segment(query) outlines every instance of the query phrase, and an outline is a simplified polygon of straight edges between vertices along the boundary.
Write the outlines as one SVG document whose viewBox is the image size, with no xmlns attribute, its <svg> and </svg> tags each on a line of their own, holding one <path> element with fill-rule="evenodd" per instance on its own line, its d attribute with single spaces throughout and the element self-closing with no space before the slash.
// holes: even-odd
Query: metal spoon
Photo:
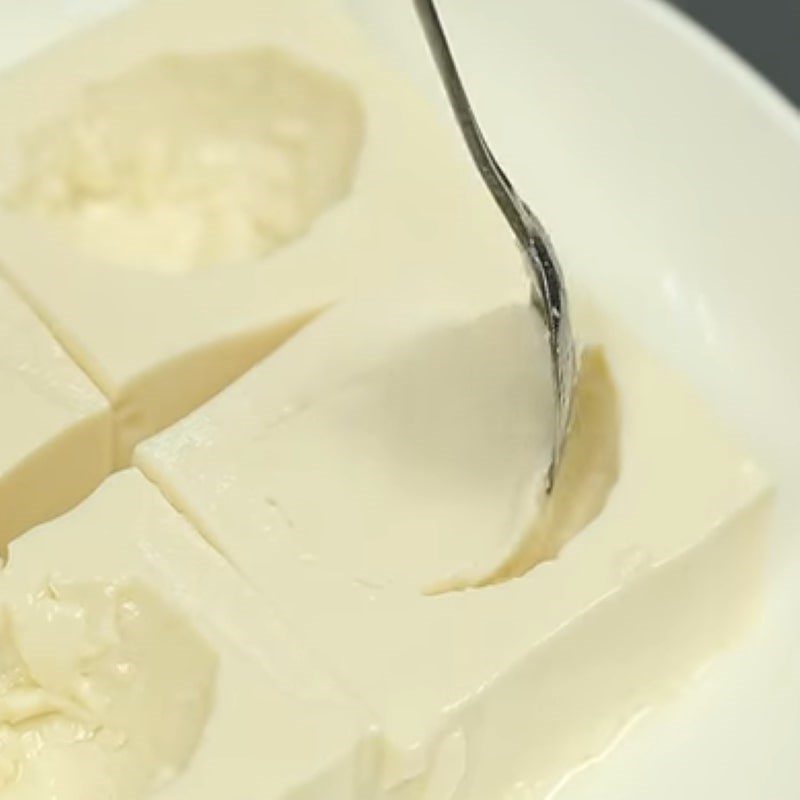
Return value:
<svg viewBox="0 0 800 800">
<path fill-rule="evenodd" d="M 493 155 L 480 129 L 461 79 L 433 0 L 414 0 L 416 9 L 449 99 L 453 111 L 471 155 L 486 185 L 510 226 L 523 253 L 528 270 L 533 281 L 531 303 L 543 318 L 549 337 L 552 373 L 555 392 L 555 432 L 548 478 L 548 491 L 552 490 L 570 426 L 577 369 L 576 350 L 571 328 L 566 290 L 561 269 L 549 237 L 543 225 L 518 194 Z"/>
</svg>

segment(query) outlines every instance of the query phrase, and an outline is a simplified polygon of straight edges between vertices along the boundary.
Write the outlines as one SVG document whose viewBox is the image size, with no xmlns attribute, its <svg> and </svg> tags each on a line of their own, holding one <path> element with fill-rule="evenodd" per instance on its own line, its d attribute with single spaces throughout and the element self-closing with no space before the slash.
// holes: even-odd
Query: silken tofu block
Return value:
<svg viewBox="0 0 800 800">
<path fill-rule="evenodd" d="M 574 766 L 604 748 L 636 714 L 680 682 L 743 629 L 758 593 L 763 525 L 769 502 L 768 479 L 692 392 L 609 318 L 580 301 L 576 310 L 578 335 L 606 358 L 619 404 L 618 477 L 591 522 L 538 565 L 461 591 L 428 592 L 416 565 L 440 564 L 442 542 L 453 548 L 454 566 L 481 531 L 434 531 L 431 516 L 445 527 L 462 516 L 423 492 L 410 512 L 386 486 L 412 480 L 417 472 L 451 488 L 472 471 L 452 457 L 462 445 L 440 437 L 442 394 L 457 416 L 465 413 L 441 377 L 428 383 L 427 404 L 415 405 L 410 436 L 384 436 L 372 422 L 381 405 L 362 402 L 415 349 L 424 350 L 443 325 L 479 323 L 497 308 L 473 298 L 459 307 L 455 292 L 430 295 L 396 292 L 341 304 L 180 424 L 139 446 L 134 461 L 277 608 L 295 630 L 378 716 L 386 750 L 381 780 L 389 798 L 483 800 L 516 789 L 538 799 Z M 521 395 L 511 392 L 484 416 L 483 424 L 512 443 Z M 406 537 L 386 544 L 400 558 L 400 567 L 358 555 L 379 552 L 369 538 L 388 540 L 389 535 Z M 332 438 L 345 443 L 326 473 L 315 460 Z M 468 493 L 493 492 L 496 483 L 488 473 L 486 483 L 464 480 L 464 503 L 479 503 Z M 382 526 L 370 507 L 359 522 L 354 497 L 366 506 L 388 496 Z M 474 363 L 475 383 L 492 374 L 491 348 Z M 403 418 L 385 397 L 386 423 Z M 595 480 L 590 476 L 573 498 L 579 504 Z M 361 476 L 348 489 L 340 474 Z M 421 434 L 427 419 L 433 449 Z M 492 456 L 486 468 L 507 470 Z M 529 363 L 519 369 L 541 370 L 548 365 Z M 360 398 L 347 415 L 347 397 Z M 603 469 L 590 459 L 587 469 Z"/>
<path fill-rule="evenodd" d="M 115 464 L 125 466 L 136 443 L 181 418 L 251 366 L 320 310 L 357 289 L 405 276 L 411 264 L 420 276 L 450 272 L 491 294 L 506 292 L 523 281 L 516 248 L 451 132 L 440 131 L 438 118 L 382 62 L 365 37 L 334 0 L 156 0 L 141 3 L 6 74 L 0 81 L 0 111 L 6 121 L 0 134 L 0 271 L 20 290 L 112 402 L 116 421 Z"/>
<path fill-rule="evenodd" d="M 9 541 L 32 526 L 51 518 L 73 506 L 90 493 L 111 470 L 112 427 L 110 406 L 101 393 L 65 352 L 47 328 L 4 281 L 0 280 L 0 554 Z"/>
<path fill-rule="evenodd" d="M 315 666 L 284 625 L 220 555 L 213 550 L 141 474 L 131 469 L 114 476 L 76 510 L 23 536 L 12 545 L 10 561 L 0 577 L 0 796 L 13 800 L 36 800 L 45 796 L 76 800 L 105 797 L 133 800 L 148 798 L 316 798 L 327 800 L 369 797 L 374 755 L 366 715 Z"/>
</svg>

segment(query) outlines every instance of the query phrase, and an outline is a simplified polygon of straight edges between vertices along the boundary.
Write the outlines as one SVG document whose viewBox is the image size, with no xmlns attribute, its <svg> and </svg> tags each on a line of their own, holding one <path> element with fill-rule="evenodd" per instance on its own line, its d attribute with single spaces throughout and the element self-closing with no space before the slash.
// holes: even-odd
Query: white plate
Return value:
<svg viewBox="0 0 800 800">
<path fill-rule="evenodd" d="M 800 793 L 800 307 L 800 118 L 776 93 L 730 53 L 676 13 L 651 0 L 442 0 L 442 8 L 489 136 L 520 188 L 549 224 L 569 273 L 586 283 L 695 384 L 749 441 L 779 482 L 779 500 L 763 621 L 738 651 L 724 655 L 678 697 L 641 720 L 608 757 L 574 777 L 559 793 L 559 800 L 798 800 Z M 0 0 L 0 63 L 7 63 L 125 0 Z M 438 92 L 429 62 L 409 12 L 410 2 L 347 0 L 428 91 Z"/>
</svg>

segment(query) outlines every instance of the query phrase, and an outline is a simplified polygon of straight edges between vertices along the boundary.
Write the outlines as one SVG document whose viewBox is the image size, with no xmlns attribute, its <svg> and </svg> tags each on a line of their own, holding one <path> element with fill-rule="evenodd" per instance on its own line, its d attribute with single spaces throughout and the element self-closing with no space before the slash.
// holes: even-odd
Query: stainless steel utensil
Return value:
<svg viewBox="0 0 800 800">
<path fill-rule="evenodd" d="M 574 391 L 577 374 L 577 357 L 570 321 L 567 295 L 562 272 L 550 239 L 542 223 L 519 196 L 493 155 L 482 133 L 465 90 L 433 0 L 413 0 L 455 116 L 474 162 L 491 194 L 510 226 L 522 251 L 533 283 L 531 303 L 543 318 L 549 337 L 552 373 L 555 393 L 555 431 L 547 489 L 552 489 L 563 452 L 571 421 Z"/>
</svg>

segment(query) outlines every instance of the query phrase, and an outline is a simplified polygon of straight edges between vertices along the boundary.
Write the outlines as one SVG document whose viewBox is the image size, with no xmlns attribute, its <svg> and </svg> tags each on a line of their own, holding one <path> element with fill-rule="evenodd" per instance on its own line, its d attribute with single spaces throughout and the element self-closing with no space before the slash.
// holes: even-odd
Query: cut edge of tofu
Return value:
<svg viewBox="0 0 800 800">
<path fill-rule="evenodd" d="M 74 360 L 49 327 L 11 283 L 0 277 L 0 290 L 23 309 L 33 336 L 48 340 L 51 346 L 51 358 L 64 361 L 63 366 L 73 369 L 84 385 L 88 396 L 74 407 L 84 406 L 82 416 L 53 435 L 35 442 L 32 449 L 0 475 L 0 565 L 5 556 L 9 543 L 35 526 L 53 519 L 75 507 L 95 490 L 112 469 L 112 413 L 108 402 L 87 373 Z M 7 420 L 5 424 L 22 425 L 22 420 Z M 23 502 L 21 498 L 37 498 L 37 502 Z"/>
</svg>

